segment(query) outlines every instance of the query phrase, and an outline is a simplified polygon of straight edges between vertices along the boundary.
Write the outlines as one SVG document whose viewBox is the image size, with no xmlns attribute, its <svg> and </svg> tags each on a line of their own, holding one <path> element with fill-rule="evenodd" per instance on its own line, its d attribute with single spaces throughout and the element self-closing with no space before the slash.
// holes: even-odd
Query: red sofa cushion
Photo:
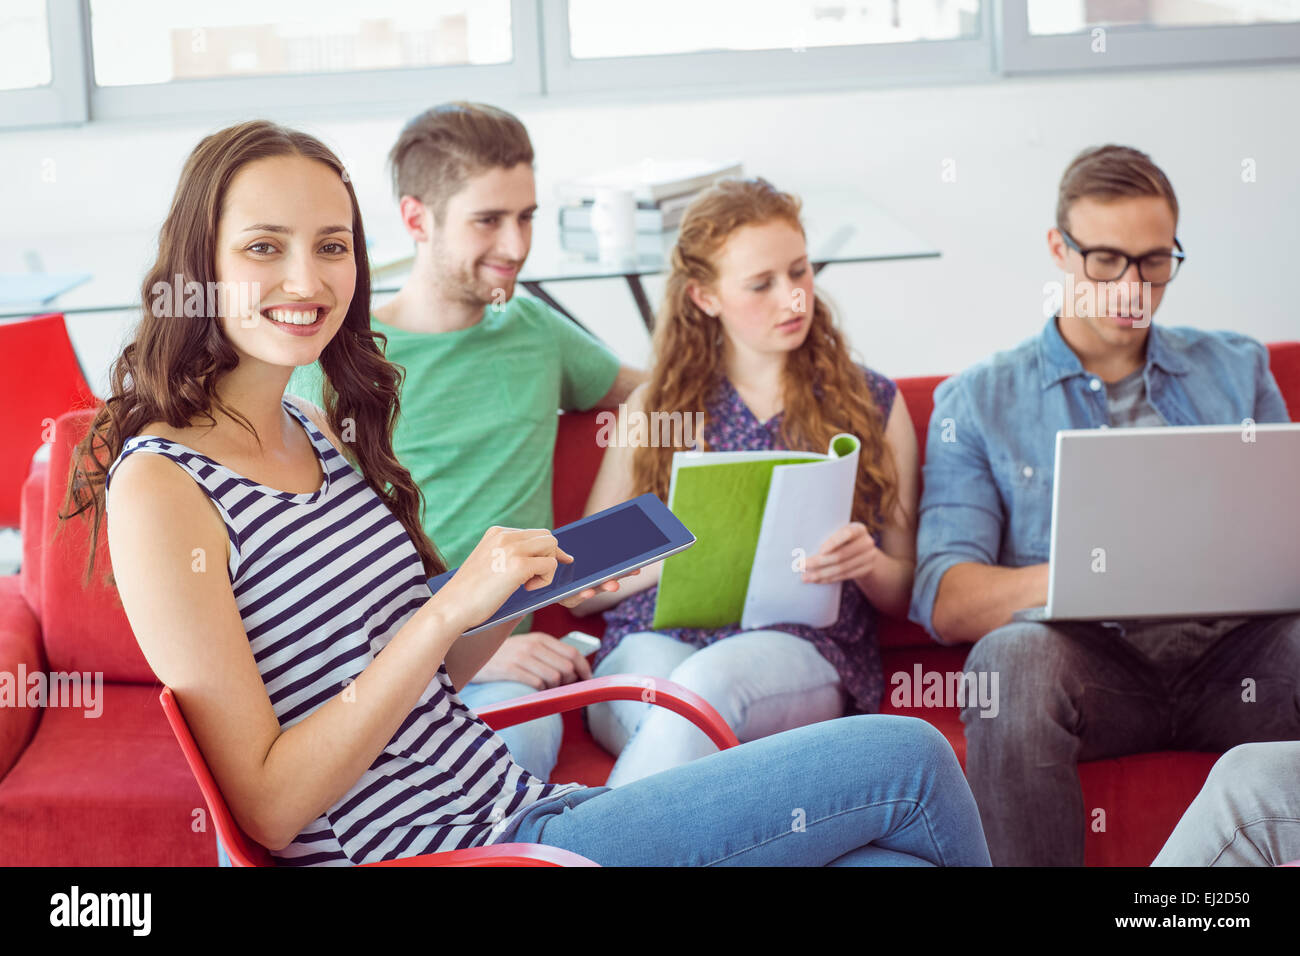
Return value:
<svg viewBox="0 0 1300 956">
<path fill-rule="evenodd" d="M 158 700 L 160 685 L 155 680 L 147 684 L 103 684 L 102 714 L 92 719 L 79 708 L 45 707 L 37 734 L 0 785 L 0 865 L 128 866 L 133 865 L 215 865 L 215 839 L 200 791 L 161 712 Z"/>
<path fill-rule="evenodd" d="M 919 457 L 918 462 L 920 466 L 924 464 L 926 445 L 925 440 L 934 403 L 933 393 L 936 387 L 949 376 L 924 376 L 926 377 L 905 378 L 897 380 L 898 391 L 904 398 L 917 436 Z"/>
<path fill-rule="evenodd" d="M 553 497 L 553 524 L 558 527 L 580 519 L 603 455 L 603 449 L 597 441 L 599 411 L 566 413 L 559 416 L 554 458 Z M 579 618 L 561 605 L 551 605 L 534 613 L 533 625 L 536 630 L 559 636 L 574 630 L 580 630 L 598 637 L 602 636 L 605 628 L 603 616 L 599 614 Z"/>
<path fill-rule="evenodd" d="M 41 535 L 30 530 L 40 528 L 44 517 L 45 490 L 48 472 L 48 462 L 43 461 L 34 464 L 23 486 L 21 506 L 21 528 L 29 532 L 22 534 L 21 590 L 24 597 L 33 611 L 39 610 L 41 585 L 40 572 L 42 563 L 43 539 Z"/>
<path fill-rule="evenodd" d="M 46 654 L 51 669 L 59 671 L 101 671 L 106 681 L 155 684 L 155 678 L 135 640 L 115 589 L 110 589 L 101 582 L 111 566 L 106 521 L 101 523 L 94 571 L 89 586 L 83 589 L 82 576 L 89 549 L 89 522 L 87 513 L 67 521 L 56 538 L 57 514 L 62 507 L 72 450 L 88 431 L 95 410 L 68 411 L 57 420 L 49 464 L 50 482 L 47 487 L 40 538 L 44 545 L 42 553 L 40 611 Z"/>
<path fill-rule="evenodd" d="M 897 380 L 898 391 L 905 401 L 918 438 L 918 469 L 924 464 L 927 431 L 934 403 L 933 391 L 947 376 L 912 377 Z M 878 642 L 882 649 L 905 647 L 929 647 L 935 643 L 921 627 L 910 622 L 897 620 L 882 616 L 878 633 Z"/>
<path fill-rule="evenodd" d="M 21 591 L 19 577 L 15 575 L 0 576 L 0 672 L 4 672 L 6 681 L 13 681 L 17 685 L 20 669 L 29 674 L 45 670 L 46 666 L 41 643 L 39 622 Z M 0 782 L 19 758 L 37 730 L 42 713 L 41 709 L 22 706 L 2 706 L 0 710 Z M 26 695 L 21 686 L 14 686 L 15 693 Z"/>
<path fill-rule="evenodd" d="M 615 759 L 587 732 L 582 710 L 565 712 L 562 716 L 563 724 L 562 745 L 549 780 L 556 783 L 578 782 L 590 786 L 601 786 L 607 780 Z"/>
<path fill-rule="evenodd" d="M 1202 787 L 1211 768 L 1221 754 L 1187 751 L 1161 751 L 1079 763 L 1078 770 L 1088 830 L 1084 841 L 1086 866 L 1148 866 L 1159 852 L 1185 811 Z"/>
<path fill-rule="evenodd" d="M 1269 345 L 1270 359 L 1270 369 L 1286 401 L 1289 415 L 1292 421 L 1300 420 L 1300 341 L 1295 342 L 1275 343 Z"/>
</svg>

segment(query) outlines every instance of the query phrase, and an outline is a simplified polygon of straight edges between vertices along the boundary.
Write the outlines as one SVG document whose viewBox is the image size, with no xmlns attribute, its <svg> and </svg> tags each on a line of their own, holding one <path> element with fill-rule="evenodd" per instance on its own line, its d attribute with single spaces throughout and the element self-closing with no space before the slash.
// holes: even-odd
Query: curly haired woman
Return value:
<svg viewBox="0 0 1300 956">
<path fill-rule="evenodd" d="M 655 331 L 655 364 L 650 381 L 633 392 L 623 413 L 630 417 L 652 410 L 693 417 L 703 410 L 704 449 L 718 451 L 793 449 L 824 452 L 835 433 L 858 435 L 862 445 L 851 522 L 830 536 L 805 562 L 804 582 L 843 582 L 838 618 L 828 627 L 788 624 L 744 631 L 740 626 L 651 630 L 662 562 L 623 584 L 620 594 L 598 594 L 575 610 L 584 615 L 620 602 L 606 613 L 607 627 L 593 674 L 634 673 L 670 679 L 706 697 L 744 742 L 854 712 L 877 712 L 884 684 L 875 631 L 878 611 L 906 620 L 915 562 L 915 517 L 918 492 L 916 437 L 902 398 L 889 378 L 855 363 L 824 299 L 815 293 L 798 200 L 761 179 L 723 181 L 696 199 L 685 213 Z M 677 715 L 635 701 L 596 704 L 587 709 L 592 733 L 618 758 L 608 783 L 615 787 L 713 752 L 714 747 L 699 730 Z M 591 514 L 646 491 L 667 500 L 674 447 L 642 444 L 638 448 L 609 445 L 586 509 Z"/>
</svg>

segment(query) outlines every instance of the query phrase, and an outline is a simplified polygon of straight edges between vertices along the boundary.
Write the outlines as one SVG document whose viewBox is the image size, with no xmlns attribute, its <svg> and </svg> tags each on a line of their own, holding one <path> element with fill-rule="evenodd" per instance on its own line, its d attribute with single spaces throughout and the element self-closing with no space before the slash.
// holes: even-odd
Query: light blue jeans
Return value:
<svg viewBox="0 0 1300 956">
<path fill-rule="evenodd" d="M 931 724 L 916 718 L 888 715 L 856 715 L 805 726 L 727 749 L 617 788 L 589 788 L 529 807 L 511 822 L 497 842 L 541 843 L 569 850 L 605 866 L 737 866 L 990 865 L 978 811 L 952 747 Z"/>
<path fill-rule="evenodd" d="M 754 630 L 735 635 L 699 649 L 657 631 L 627 634 L 593 672 L 598 677 L 621 672 L 671 680 L 704 697 L 721 715 L 742 743 L 844 715 L 844 697 L 838 673 L 811 642 L 779 630 Z M 591 705 L 587 708 L 590 731 L 606 750 L 619 757 L 605 785 L 615 788 L 716 752 L 718 748 L 692 722 L 664 708 L 639 701 L 615 701 Z"/>
<path fill-rule="evenodd" d="M 496 732 L 506 746 L 515 762 L 543 781 L 547 780 L 557 761 L 563 734 L 562 717 L 557 713 L 513 726 Z M 457 693 L 461 700 L 471 711 L 477 712 L 482 708 L 535 693 L 536 689 L 526 684 L 510 681 L 492 681 L 481 683 L 468 683 Z"/>
<path fill-rule="evenodd" d="M 1189 806 L 1155 860 L 1152 866 L 1270 866 L 1300 860 L 1300 741 L 1248 743 L 1231 748 L 1215 763 L 1201 791 Z"/>
</svg>

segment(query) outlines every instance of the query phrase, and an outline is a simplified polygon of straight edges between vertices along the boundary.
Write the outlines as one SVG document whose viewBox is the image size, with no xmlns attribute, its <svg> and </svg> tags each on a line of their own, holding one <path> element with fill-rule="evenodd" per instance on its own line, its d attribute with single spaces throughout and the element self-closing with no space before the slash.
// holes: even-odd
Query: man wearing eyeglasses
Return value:
<svg viewBox="0 0 1300 956">
<path fill-rule="evenodd" d="M 1164 749 L 1222 751 L 1242 742 L 1299 738 L 1300 616 L 1169 621 L 1049 624 L 1012 620 L 1017 610 L 1046 605 L 1055 437 L 1060 429 L 1290 421 L 1262 344 L 1242 334 L 1165 327 L 1152 321 L 1185 256 L 1176 235 L 1178 205 L 1171 184 L 1149 157 L 1133 148 L 1109 145 L 1080 153 L 1063 174 L 1047 250 L 1066 278 L 1060 309 L 1039 335 L 944 382 L 937 389 L 928 438 L 911 617 L 943 644 L 975 643 L 965 664 L 967 673 L 998 673 L 1002 691 L 996 718 L 983 718 L 977 705 L 961 711 L 967 739 L 967 770 L 995 865 L 1083 865 L 1085 828 L 1097 818 L 1083 806 L 1076 762 Z M 1213 560 L 1213 542 L 1206 541 L 1205 560 Z M 1257 693 L 1242 694 L 1246 678 Z"/>
</svg>

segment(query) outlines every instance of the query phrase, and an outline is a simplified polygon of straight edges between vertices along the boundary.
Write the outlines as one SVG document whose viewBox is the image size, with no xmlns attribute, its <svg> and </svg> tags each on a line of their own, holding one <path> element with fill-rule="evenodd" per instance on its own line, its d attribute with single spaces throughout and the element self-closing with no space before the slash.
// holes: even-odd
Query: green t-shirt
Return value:
<svg viewBox="0 0 1300 956">
<path fill-rule="evenodd" d="M 462 330 L 422 334 L 396 328 L 371 317 L 372 328 L 387 335 L 386 358 L 406 370 L 393 440 L 394 454 L 420 487 L 426 502 L 421 524 L 450 568 L 462 563 L 490 526 L 552 528 L 552 460 L 557 430 L 557 410 L 587 410 L 613 386 L 620 360 L 597 340 L 538 300 L 516 296 L 503 308 L 487 307 L 481 322 Z M 286 390 L 323 407 L 323 373 L 318 362 L 295 369 Z M 515 629 L 522 632 L 532 626 L 530 615 Z"/>
</svg>

